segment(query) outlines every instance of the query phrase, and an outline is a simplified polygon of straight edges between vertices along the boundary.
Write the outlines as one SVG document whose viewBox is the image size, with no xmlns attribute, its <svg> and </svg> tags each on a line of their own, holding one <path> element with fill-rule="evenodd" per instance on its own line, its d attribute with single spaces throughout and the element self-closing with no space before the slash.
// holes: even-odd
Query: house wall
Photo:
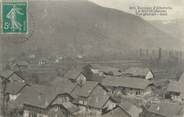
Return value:
<svg viewBox="0 0 184 117">
<path fill-rule="evenodd" d="M 67 110 L 62 107 L 58 106 L 54 106 L 50 108 L 49 107 L 48 113 L 48 117 L 72 117 L 74 116 L 70 114 Z"/>
<path fill-rule="evenodd" d="M 48 117 L 48 115 L 47 114 L 39 113 L 34 111 L 28 110 L 24 110 L 23 115 L 23 117 Z"/>
<path fill-rule="evenodd" d="M 175 93 L 170 93 L 170 99 L 174 101 L 177 101 L 182 102 L 182 97 L 179 95 Z"/>
<path fill-rule="evenodd" d="M 182 100 L 182 96 L 181 98 L 179 93 L 171 92 L 169 92 L 165 94 L 165 98 L 168 99 L 170 99 L 174 101 L 177 101 L 181 102 Z"/>
<path fill-rule="evenodd" d="M 149 80 L 153 79 L 153 73 L 150 71 L 146 74 L 145 79 Z"/>
<path fill-rule="evenodd" d="M 118 107 L 113 110 L 107 113 L 102 115 L 102 117 L 132 117 L 120 108 Z"/>
<path fill-rule="evenodd" d="M 12 77 L 11 75 L 9 79 L 10 81 L 11 82 L 22 82 L 23 84 L 24 80 L 20 78 L 17 74 L 13 73 Z"/>
<path fill-rule="evenodd" d="M 75 117 L 68 112 L 68 111 L 63 108 L 59 106 L 54 106 L 50 108 L 49 107 L 48 111 L 44 112 L 46 113 L 40 112 L 39 113 L 39 110 L 37 111 L 32 110 L 28 109 L 30 110 L 25 109 L 23 115 L 23 117 Z"/>
<path fill-rule="evenodd" d="M 142 116 L 143 117 L 165 117 L 167 116 L 162 116 L 162 115 L 151 112 L 150 112 L 145 109 L 144 110 Z"/>
<path fill-rule="evenodd" d="M 101 109 L 93 108 L 91 108 L 87 106 L 83 105 L 81 105 L 77 106 L 81 109 L 80 110 L 76 115 L 75 117 L 101 117 L 102 111 Z"/>
<path fill-rule="evenodd" d="M 47 110 L 36 107 L 25 105 L 24 106 L 23 113 L 23 117 L 48 117 L 47 112 Z"/>
<path fill-rule="evenodd" d="M 140 95 L 144 95 L 144 90 L 138 89 L 129 88 L 125 88 L 123 91 L 126 95 L 133 96 Z"/>
<path fill-rule="evenodd" d="M 87 79 L 86 78 L 81 72 L 80 74 L 77 78 L 76 81 L 77 83 L 82 85 L 85 84 Z"/>
<path fill-rule="evenodd" d="M 15 101 L 20 94 L 21 93 L 14 95 L 13 94 L 9 94 L 9 101 Z"/>
<path fill-rule="evenodd" d="M 145 88 L 147 89 L 139 89 L 127 88 L 123 88 L 125 89 L 121 92 L 123 92 L 127 95 L 134 96 L 141 96 L 148 95 L 152 93 L 152 88 L 150 87 Z"/>
<path fill-rule="evenodd" d="M 106 87 L 111 93 L 111 94 L 115 95 L 120 94 L 118 95 L 122 95 L 137 96 L 142 96 L 147 94 L 151 94 L 152 92 L 152 88 L 150 87 L 145 88 L 147 89 L 135 89 L 131 88 L 119 87 L 112 87 L 108 86 Z"/>
<path fill-rule="evenodd" d="M 78 103 L 82 105 L 87 105 L 87 98 L 81 97 L 79 97 Z"/>
<path fill-rule="evenodd" d="M 114 103 L 110 98 L 103 107 L 104 111 L 109 111 L 115 108 L 116 107 L 116 103 Z"/>
<path fill-rule="evenodd" d="M 177 101 L 182 102 L 182 97 L 174 95 L 171 95 L 171 99 L 174 101 Z"/>
<path fill-rule="evenodd" d="M 53 106 L 55 104 L 63 104 L 63 103 L 71 101 L 70 97 L 67 95 L 60 95 L 52 102 Z"/>
<path fill-rule="evenodd" d="M 148 95 L 152 93 L 153 91 L 151 86 L 149 86 L 145 89 L 144 90 L 143 95 Z"/>
</svg>

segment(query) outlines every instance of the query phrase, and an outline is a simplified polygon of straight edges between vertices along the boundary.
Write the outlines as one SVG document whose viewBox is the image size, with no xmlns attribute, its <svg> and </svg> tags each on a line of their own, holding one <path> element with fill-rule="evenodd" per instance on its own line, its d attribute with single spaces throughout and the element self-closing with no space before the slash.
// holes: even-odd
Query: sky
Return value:
<svg viewBox="0 0 184 117">
<path fill-rule="evenodd" d="M 180 19 L 184 19 L 184 0 L 87 0 L 93 2 L 104 7 L 107 7 L 116 9 L 120 10 L 133 14 L 135 14 L 135 9 L 130 9 L 130 7 L 152 7 L 156 6 L 163 7 L 169 7 L 172 9 L 167 10 L 167 15 L 165 16 L 141 16 L 143 19 L 148 20 L 167 20 Z M 47 0 L 48 1 L 62 1 L 60 0 Z M 14 1 L 12 0 L 3 0 L 6 1 Z M 31 1 L 39 1 L 37 0 L 28 0 Z M 16 1 L 20 1 L 18 0 L 13 0 Z M 46 0 L 42 0 L 42 1 L 46 1 Z M 0 0 L 1 3 L 2 0 Z M 63 0 L 66 1 L 68 0 Z M 78 0 L 74 0 L 76 1 Z"/>
<path fill-rule="evenodd" d="M 94 2 L 105 7 L 115 8 L 116 9 L 124 11 L 130 13 L 135 14 L 135 11 L 128 8 L 131 7 L 138 7 L 136 6 L 143 7 L 152 7 L 156 6 L 163 7 L 171 7 L 172 9 L 167 10 L 168 15 L 166 16 L 143 16 L 144 19 L 149 20 L 165 20 L 180 19 L 184 19 L 184 0 L 88 0 Z"/>
</svg>

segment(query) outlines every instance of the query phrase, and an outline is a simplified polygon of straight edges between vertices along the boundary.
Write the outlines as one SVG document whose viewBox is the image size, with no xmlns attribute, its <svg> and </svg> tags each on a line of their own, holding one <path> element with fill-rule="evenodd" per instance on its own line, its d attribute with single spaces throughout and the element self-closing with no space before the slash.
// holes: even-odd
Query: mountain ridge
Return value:
<svg viewBox="0 0 184 117">
<path fill-rule="evenodd" d="M 4 44 L 10 44 L 12 48 L 4 47 L 4 50 L 13 52 L 16 48 L 17 52 L 27 50 L 31 48 L 41 48 L 44 52 L 50 53 L 71 56 L 80 54 L 88 56 L 89 55 L 98 55 L 105 54 L 120 53 L 126 51 L 130 49 L 149 48 L 165 48 L 167 49 L 180 48 L 181 42 L 177 39 L 172 37 L 156 28 L 146 21 L 137 16 L 132 15 L 115 9 L 102 7 L 91 2 L 87 1 L 75 1 L 71 0 L 71 1 L 34 1 L 29 2 L 29 9 L 30 21 L 29 25 L 32 26 L 33 33 L 28 40 L 23 43 L 19 44 L 13 44 L 9 41 L 3 41 Z M 4 35 L 0 38 L 11 40 L 16 40 L 16 38 L 23 38 L 18 35 L 14 36 Z"/>
</svg>

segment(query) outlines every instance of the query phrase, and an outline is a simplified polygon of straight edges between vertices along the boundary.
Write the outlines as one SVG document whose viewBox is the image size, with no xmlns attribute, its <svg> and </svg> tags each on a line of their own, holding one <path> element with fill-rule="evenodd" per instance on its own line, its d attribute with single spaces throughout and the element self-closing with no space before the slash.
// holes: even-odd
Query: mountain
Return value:
<svg viewBox="0 0 184 117">
<path fill-rule="evenodd" d="M 174 49 L 172 48 L 178 48 L 182 45 L 180 40 L 171 36 L 164 32 L 159 30 L 146 21 L 137 16 L 132 15 L 118 10 L 102 7 L 98 5 L 88 1 L 80 0 L 65 0 L 61 1 L 33 1 L 29 2 L 29 35 L 10 35 L 4 34 L 0 36 L 1 40 L 1 46 L 6 54 L 10 53 L 15 55 L 20 52 L 35 48 L 40 49 L 47 53 L 53 54 L 68 55 L 70 56 L 79 54 L 86 55 L 96 55 L 117 53 L 126 51 L 131 49 L 142 48 L 160 48 L 158 47 Z M 18 42 L 25 38 L 25 42 Z"/>
<path fill-rule="evenodd" d="M 150 21 L 150 23 L 159 29 L 168 34 L 176 38 L 180 39 L 182 39 L 180 40 L 184 42 L 183 38 L 184 36 L 184 32 L 183 34 L 184 30 L 184 19 L 176 19 L 174 20 L 162 20 L 164 21 L 156 20 Z"/>
</svg>

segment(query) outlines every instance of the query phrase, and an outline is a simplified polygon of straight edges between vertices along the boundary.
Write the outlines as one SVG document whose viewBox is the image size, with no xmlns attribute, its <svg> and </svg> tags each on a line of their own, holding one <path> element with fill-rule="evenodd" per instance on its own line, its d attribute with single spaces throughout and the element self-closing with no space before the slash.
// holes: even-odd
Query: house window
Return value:
<svg viewBox="0 0 184 117">
<path fill-rule="evenodd" d="M 29 114 L 29 112 L 25 110 L 24 113 L 24 117 L 29 117 L 30 112 Z"/>
<path fill-rule="evenodd" d="M 140 90 L 137 90 L 136 93 L 136 95 L 140 95 Z"/>
<path fill-rule="evenodd" d="M 42 114 L 37 114 L 37 117 L 42 117 Z"/>
<path fill-rule="evenodd" d="M 84 100 L 83 103 L 85 105 L 87 105 L 87 101 Z"/>
<path fill-rule="evenodd" d="M 31 112 L 29 112 L 29 117 L 33 117 L 33 113 Z"/>
<path fill-rule="evenodd" d="M 37 114 L 34 112 L 30 112 L 29 115 L 29 117 L 37 117 Z"/>
<path fill-rule="evenodd" d="M 33 117 L 37 117 L 37 113 L 35 112 L 33 112 Z"/>
</svg>

